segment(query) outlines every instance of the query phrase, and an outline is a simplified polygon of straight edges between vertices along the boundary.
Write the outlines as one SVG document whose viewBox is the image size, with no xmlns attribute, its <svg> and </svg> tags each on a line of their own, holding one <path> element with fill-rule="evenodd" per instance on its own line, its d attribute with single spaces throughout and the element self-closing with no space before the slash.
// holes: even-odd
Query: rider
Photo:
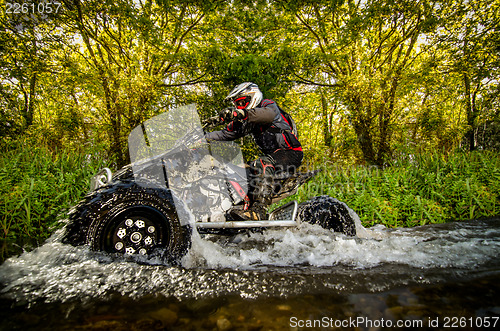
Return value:
<svg viewBox="0 0 500 331">
<path fill-rule="evenodd" d="M 283 171 L 294 172 L 301 164 L 303 157 L 302 147 L 297 137 L 295 126 L 289 115 L 281 110 L 274 100 L 263 99 L 263 95 L 258 86 L 251 82 L 244 82 L 233 89 L 225 99 L 232 102 L 234 107 L 226 108 L 220 113 L 221 119 L 230 123 L 223 130 L 206 133 L 206 140 L 224 141 L 233 140 L 252 134 L 257 144 L 264 155 L 250 163 L 250 171 L 251 179 L 249 187 L 249 194 L 251 201 L 250 209 L 236 209 L 232 212 L 242 219 L 260 220 L 265 217 L 265 206 L 271 203 L 269 198 L 273 187 L 273 179 L 275 175 Z"/>
</svg>

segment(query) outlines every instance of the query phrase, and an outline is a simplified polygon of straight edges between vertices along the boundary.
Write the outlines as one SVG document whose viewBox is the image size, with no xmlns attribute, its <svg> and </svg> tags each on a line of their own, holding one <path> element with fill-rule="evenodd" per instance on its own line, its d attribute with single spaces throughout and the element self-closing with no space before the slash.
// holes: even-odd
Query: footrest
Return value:
<svg viewBox="0 0 500 331">
<path fill-rule="evenodd" d="M 278 208 L 272 211 L 269 216 L 269 220 L 271 221 L 282 220 L 286 220 L 295 221 L 296 215 L 297 215 L 298 205 L 297 201 L 293 200 L 295 201 L 293 201 Z"/>
<path fill-rule="evenodd" d="M 293 201 L 276 209 L 270 213 L 268 220 L 254 221 L 237 221 L 215 222 L 195 222 L 195 227 L 202 229 L 233 229 L 256 228 L 279 227 L 294 227 L 298 225 L 295 219 L 297 214 L 298 206 L 297 201 Z"/>
</svg>

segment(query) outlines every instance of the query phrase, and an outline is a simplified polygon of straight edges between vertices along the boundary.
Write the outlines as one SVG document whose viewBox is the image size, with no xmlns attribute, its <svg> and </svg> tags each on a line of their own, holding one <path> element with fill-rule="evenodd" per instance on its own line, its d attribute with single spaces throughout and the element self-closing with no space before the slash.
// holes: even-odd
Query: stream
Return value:
<svg viewBox="0 0 500 331">
<path fill-rule="evenodd" d="M 308 224 L 292 229 L 271 229 L 259 232 L 247 232 L 228 237 L 212 235 L 195 236 L 191 250 L 179 266 L 166 265 L 162 260 L 133 257 L 119 257 L 61 244 L 57 234 L 40 247 L 7 259 L 0 267 L 0 330 L 296 330 L 328 330 L 337 328 L 357 330 L 417 328 L 426 329 L 474 329 L 487 326 L 500 326 L 500 249 L 500 218 L 416 227 L 389 229 L 379 225 L 368 229 L 358 229 L 359 237 L 348 237 Z"/>
</svg>

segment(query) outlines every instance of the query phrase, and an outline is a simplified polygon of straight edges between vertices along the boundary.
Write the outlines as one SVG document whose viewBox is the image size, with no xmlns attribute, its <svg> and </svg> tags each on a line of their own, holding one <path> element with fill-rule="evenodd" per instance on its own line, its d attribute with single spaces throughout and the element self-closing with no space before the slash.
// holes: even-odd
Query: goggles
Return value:
<svg viewBox="0 0 500 331">
<path fill-rule="evenodd" d="M 234 100 L 233 99 L 233 103 L 237 109 L 244 109 L 249 105 L 251 98 L 250 96 L 246 96 L 238 98 Z"/>
</svg>

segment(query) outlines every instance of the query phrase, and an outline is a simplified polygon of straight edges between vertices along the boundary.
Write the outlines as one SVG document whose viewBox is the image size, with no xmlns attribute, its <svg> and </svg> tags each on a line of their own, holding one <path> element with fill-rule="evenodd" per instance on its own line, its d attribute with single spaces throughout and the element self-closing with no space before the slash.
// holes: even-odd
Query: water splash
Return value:
<svg viewBox="0 0 500 331">
<path fill-rule="evenodd" d="M 434 283 L 453 277 L 462 278 L 473 277 L 479 273 L 500 271 L 496 256 L 500 247 L 500 219 L 486 221 L 476 221 L 419 227 L 411 229 L 389 229 L 379 226 L 358 232 L 362 237 L 347 237 L 308 223 L 293 229 L 271 229 L 261 232 L 242 233 L 232 237 L 209 235 L 202 237 L 194 235 L 192 249 L 183 260 L 181 267 L 167 265 L 160 260 L 118 257 L 61 244 L 56 236 L 37 249 L 9 259 L 0 268 L 0 296 L 23 303 L 42 301 L 48 302 L 81 301 L 103 298 L 116 294 L 137 298 L 150 294 L 180 298 L 196 298 L 237 295 L 243 298 L 298 295 L 303 293 L 377 291 L 412 283 Z"/>
<path fill-rule="evenodd" d="M 407 265 L 413 267 L 424 268 L 439 267 L 472 268 L 481 263 L 496 258 L 499 246 L 500 230 L 490 229 L 486 232 L 478 226 L 460 223 L 445 227 L 429 226 L 421 228 L 392 230 L 379 226 L 372 229 L 364 229 L 363 238 L 344 236 L 321 228 L 315 225 L 303 224 L 297 229 L 285 229 L 270 230 L 260 233 L 239 234 L 230 240 L 216 236 L 193 240 L 193 247 L 184 262 L 185 267 L 226 268 L 251 269 L 262 265 L 283 267 L 287 266 L 308 265 L 322 267 L 341 265 L 363 269 L 375 267 L 386 263 Z"/>
</svg>

